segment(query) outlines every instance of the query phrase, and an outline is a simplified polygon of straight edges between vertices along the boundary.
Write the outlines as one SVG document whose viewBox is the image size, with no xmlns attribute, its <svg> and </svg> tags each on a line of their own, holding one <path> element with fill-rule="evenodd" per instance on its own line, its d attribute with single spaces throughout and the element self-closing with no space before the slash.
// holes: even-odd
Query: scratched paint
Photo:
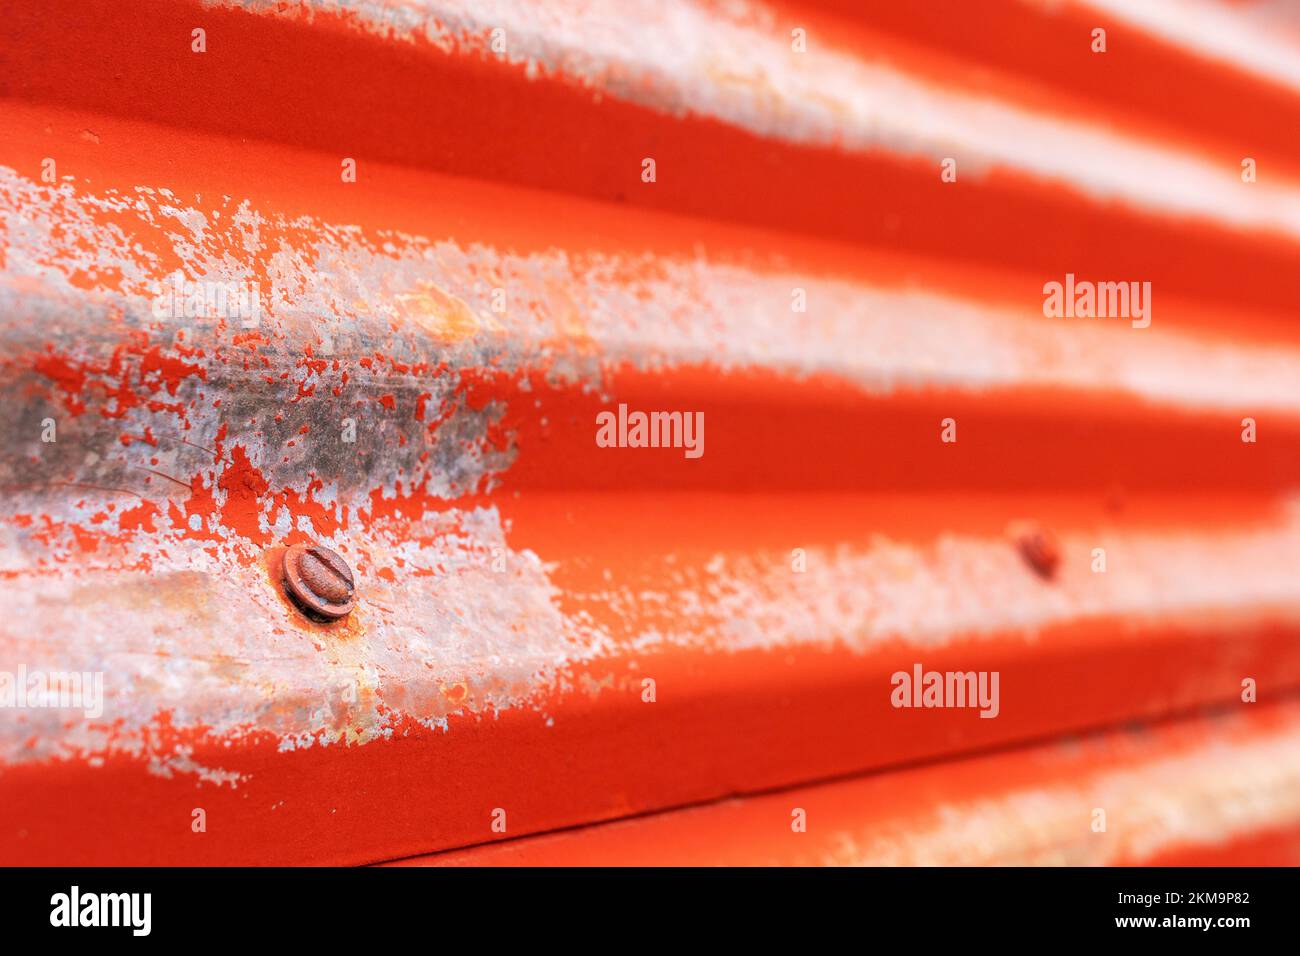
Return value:
<svg viewBox="0 0 1300 956">
<path fill-rule="evenodd" d="M 969 865 L 1094 866 L 1142 862 L 1181 845 L 1212 846 L 1251 834 L 1300 825 L 1300 728 L 1293 715 L 1290 723 L 1244 739 L 1239 728 L 1210 726 L 1202 740 L 1178 752 L 1135 764 L 1086 773 L 1068 784 L 1014 788 L 995 796 L 941 804 L 892 833 L 886 827 L 838 832 L 834 850 L 815 862 L 824 865 Z M 1095 808 L 1109 808 L 1107 833 L 1094 833 L 1090 825 Z M 1028 830 L 1021 824 L 1034 821 Z"/>
<path fill-rule="evenodd" d="M 111 752 L 144 753 L 162 770 L 185 769 L 148 748 L 159 713 L 174 727 L 205 727 L 221 738 L 271 732 L 284 748 L 384 738 L 406 717 L 439 727 L 453 714 L 494 712 L 521 706 L 537 709 L 582 673 L 582 664 L 609 653 L 652 653 L 670 644 L 731 652 L 757 647 L 846 646 L 858 652 L 942 647 L 956 636 L 1015 635 L 1029 643 L 1050 624 L 1123 615 L 1136 639 L 1144 622 L 1183 618 L 1211 633 L 1232 621 L 1253 620 L 1261 605 L 1283 610 L 1294 626 L 1300 619 L 1300 591 L 1280 558 L 1300 548 L 1300 523 L 1275 533 L 1206 540 L 1120 536 L 1111 545 L 1110 560 L 1131 562 L 1143 571 L 1127 577 L 1068 573 L 1059 589 L 1044 588 L 1004 542 L 944 538 L 925 550 L 878 540 L 866 549 L 846 543 L 837 553 L 810 553 L 808 575 L 789 575 L 779 555 L 719 556 L 654 587 L 627 585 L 606 593 L 570 594 L 567 614 L 559 610 L 544 566 L 534 554 L 509 551 L 494 509 L 479 509 L 355 532 L 332 542 L 357 563 L 362 603 L 342 625 L 324 629 L 311 626 L 281 598 L 272 568 L 242 565 L 224 547 L 215 556 L 173 534 L 152 535 L 132 547 L 148 557 L 148 574 L 108 570 L 19 575 L 2 634 L 7 657 L 36 669 L 98 671 L 110 674 L 104 722 L 67 721 L 58 711 L 25 711 L 4 726 L 0 755 L 8 762 Z M 614 635 L 593 624 L 588 609 L 624 622 L 626 630 Z M 9 559 L 23 550 L 22 536 L 7 528 L 3 541 Z M 505 576 L 492 571 L 493 548 L 509 555 L 511 571 Z M 416 580 L 397 585 L 381 572 L 396 567 Z M 1084 551 L 1084 542 L 1065 541 L 1065 554 Z"/>
<path fill-rule="evenodd" d="M 1230 64 L 1237 69 L 1252 72 L 1300 92 L 1300 31 L 1296 31 L 1295 8 L 1287 2 L 1259 2 L 1231 5 L 1200 0 L 1152 0 L 1139 4 L 1126 3 L 1121 0 L 1087 0 L 1081 5 L 1131 23 L 1212 59 Z"/>
<path fill-rule="evenodd" d="M 834 36 L 815 36 L 816 57 L 791 54 L 790 26 L 767 5 L 742 1 L 716 6 L 684 0 L 623 2 L 607 7 L 581 0 L 543 5 L 510 1 L 412 0 L 397 4 L 355 0 L 204 0 L 207 6 L 240 8 L 275 17 L 341 22 L 392 40 L 423 43 L 446 53 L 463 51 L 500 57 L 533 76 L 555 77 L 675 116 L 705 115 L 772 138 L 863 153 L 878 150 L 931 160 L 960 154 L 974 176 L 1008 169 L 1078 190 L 1099 201 L 1119 200 L 1149 212 L 1178 216 L 1193 215 L 1241 229 L 1263 229 L 1300 239 L 1300 185 L 1294 182 L 1259 183 L 1244 193 L 1231 168 L 1226 172 L 1199 154 L 1174 150 L 1159 143 L 938 84 L 838 49 Z M 1290 76 L 1276 65 L 1295 50 L 1271 39 L 1269 76 Z M 1163 12 L 1138 20 L 1167 27 L 1173 17 Z M 493 30 L 504 30 L 505 50 L 493 52 Z M 1189 30 L 1198 37 L 1212 31 L 1199 25 Z"/>
<path fill-rule="evenodd" d="M 1071 108 L 1067 100 L 908 56 L 887 59 L 814 29 L 814 59 L 792 57 L 781 8 L 749 4 L 559 7 L 561 18 L 527 4 L 134 4 L 159 29 L 130 32 L 111 3 L 88 2 L 83 21 L 52 29 L 41 4 L 20 0 L 5 60 L 21 64 L 0 164 L 0 392 L 21 436 L 0 457 L 0 580 L 11 610 L 0 622 L 1 664 L 105 670 L 107 719 L 91 723 L 40 710 L 0 719 L 1 853 L 25 861 L 365 862 L 483 840 L 482 807 L 510 803 L 512 834 L 578 824 L 1234 701 L 1245 669 L 1273 694 L 1298 686 L 1295 483 L 1298 340 L 1289 315 L 1297 191 L 1283 161 L 1248 190 L 1203 136 L 1159 135 Z M 1154 327 L 1050 322 L 1037 309 L 1045 265 L 1080 258 L 1158 270 Z M 696 470 L 594 449 L 592 412 L 634 390 L 709 407 L 709 453 Z M 945 712 L 889 735 L 888 671 L 914 662 L 1005 668 L 1007 705 L 996 722 Z M 355 570 L 361 604 L 345 622 L 308 624 L 277 587 L 281 549 L 308 538 L 338 549 Z M 175 277 L 260 287 L 260 321 L 175 321 L 152 314 L 155 291 Z M 1038 579 L 1001 528 L 1013 516 L 1053 523 L 1064 553 L 1057 581 Z M 963 407 L 961 457 L 938 458 L 931 428 L 946 404 Z M 673 153 L 655 190 L 633 191 L 645 134 Z M 224 828 L 222 841 L 194 842 L 187 827 L 196 789 Z M 932 161 L 952 149 L 962 155 L 962 188 L 944 193 Z M 208 59 L 196 63 L 183 41 L 198 15 L 211 27 Z M 1262 418 L 1258 448 L 1237 441 L 1243 403 Z M 58 154 L 59 186 L 36 185 L 37 160 Z M 360 181 L 340 184 L 337 159 L 360 152 Z M 1095 544 L 1108 547 L 1110 574 L 1087 569 Z M 504 64 L 488 46 L 497 22 L 507 29 Z M 92 84 L 59 65 L 80 60 L 104 79 Z M 1119 471 L 1146 495 L 1104 491 Z M 646 675 L 661 680 L 653 708 L 640 696 Z M 58 443 L 39 440 L 45 417 L 58 421 Z M 790 309 L 795 286 L 808 293 L 808 314 Z M 112 803 L 87 799 L 101 782 L 115 789 Z M 1287 821 L 1283 800 L 1255 824 Z M 798 543 L 808 568 L 793 574 L 790 547 Z M 1233 769 L 1266 786 L 1254 763 Z"/>
<path fill-rule="evenodd" d="M 891 835 L 872 828 L 837 833 L 837 848 L 815 862 L 819 865 L 891 866 L 1015 865 L 1036 866 L 1097 866 L 1141 862 L 1180 845 L 1211 846 L 1250 834 L 1300 825 L 1300 749 L 1295 727 L 1244 743 L 1214 739 L 1190 753 L 1155 760 L 1139 767 L 1098 773 L 1070 785 L 1020 789 L 992 798 L 938 806 L 929 820 L 913 820 L 911 829 Z M 1110 808 L 1118 819 L 1109 835 L 1094 834 L 1088 825 L 1094 808 Z M 1023 821 L 1034 821 L 1027 833 Z"/>
<path fill-rule="evenodd" d="M 1126 327 L 1082 335 L 1006 307 L 869 285 L 862 277 L 813 277 L 692 258 L 572 257 L 560 249 L 527 254 L 259 212 L 246 202 L 203 205 L 164 189 L 94 193 L 67 182 L 53 190 L 3 169 L 0 196 L 7 232 L 3 283 L 4 381 L 30 438 L 0 463 L 7 494 L 0 569 L 21 587 L 4 646 L 31 666 L 113 672 L 108 721 L 66 725 L 56 713 L 23 714 L 3 738 L 6 761 L 124 752 L 148 756 L 151 771 L 234 785 L 240 775 L 196 764 L 158 728 L 204 727 L 219 737 L 271 734 L 282 749 L 387 738 L 407 719 L 445 728 L 449 715 L 544 707 L 549 696 L 574 685 L 584 664 L 623 648 L 641 653 L 672 644 L 735 652 L 759 646 L 844 645 L 861 654 L 898 639 L 926 647 L 978 633 L 1019 633 L 1026 641 L 1048 624 L 1095 615 L 1162 616 L 1300 605 L 1289 568 L 1300 534 L 1290 518 L 1267 530 L 1193 540 L 1156 535 L 1116 535 L 1113 554 L 1146 570 L 1127 577 L 1069 573 L 1055 590 L 1042 589 L 1002 540 L 946 535 L 926 547 L 878 538 L 810 552 L 808 575 L 788 575 L 785 554 L 718 554 L 647 584 L 567 591 L 564 611 L 544 558 L 515 546 L 491 492 L 519 453 L 495 389 L 484 388 L 483 369 L 527 381 L 600 390 L 610 369 L 701 365 L 837 376 L 870 395 L 923 386 L 987 387 L 1055 382 L 1077 389 L 1121 390 L 1187 407 L 1235 406 L 1243 396 L 1294 412 L 1300 360 L 1290 353 L 1164 333 L 1146 350 Z M 332 545 L 353 564 L 365 600 L 344 625 L 322 631 L 309 626 L 280 597 L 265 551 L 310 538 Z M 251 330 L 227 320 L 159 320 L 152 300 L 178 271 L 190 279 L 265 284 L 264 312 Z M 799 281 L 832 318 L 798 328 L 789 322 L 789 288 Z M 1188 378 L 1180 370 L 1195 362 L 1223 370 L 1214 379 Z M 40 443 L 40 421 L 58 419 L 60 442 Z M 512 308 L 492 310 L 491 289 L 509 286 Z M 355 417 L 357 442 L 342 442 L 343 419 Z M 1067 552 L 1086 556 L 1088 540 L 1066 538 Z M 924 318 L 901 333 L 897 314 Z M 229 620 L 259 623 L 233 632 Z"/>
<path fill-rule="evenodd" d="M 602 369 L 620 365 L 709 364 L 727 368 L 763 367 L 798 376 L 829 373 L 877 394 L 932 385 L 978 388 L 1050 386 L 1123 392 L 1188 408 L 1300 410 L 1300 352 L 1275 342 L 1255 346 L 1179 331 L 1177 299 L 1140 335 L 1124 319 L 1044 321 L 1040 304 L 978 302 L 936 293 L 874 285 L 860 276 L 810 275 L 777 267 L 747 269 L 706 258 L 635 257 L 554 250 L 525 256 L 482 244 L 465 245 L 399 233 L 368 234 L 359 227 L 263 213 L 244 203 L 206 207 L 184 204 L 169 191 L 138 187 L 134 196 L 87 193 L 68 184 L 53 190 L 0 167 L 0 196 L 9 226 L 5 295 L 10 313 L 44 308 L 23 280 L 40 281 L 46 294 L 87 289 L 112 296 L 116 314 L 149 338 L 134 348 L 169 395 L 201 367 L 185 357 L 212 351 L 217 361 L 285 393 L 294 404 L 321 392 L 337 398 L 347 384 L 389 378 L 397 391 L 446 367 L 544 368 L 552 379 L 600 382 Z M 221 321 L 149 327 L 153 300 L 178 271 L 189 280 L 263 284 L 266 326 L 244 332 Z M 67 388 L 122 367 L 107 355 L 95 369 L 61 355 L 47 355 L 41 367 L 72 411 L 83 400 Z M 13 349 L 42 351 L 46 339 L 63 328 L 48 310 L 5 328 Z M 791 321 L 794 289 L 816 304 L 812 321 Z M 431 386 L 436 406 L 461 384 L 453 374 L 436 376 Z M 509 288 L 509 308 L 493 309 L 493 293 Z M 244 399 L 251 416 L 261 406 L 261 393 Z M 227 416 L 239 393 L 224 395 Z M 106 413 L 117 418 L 125 411 L 118 401 Z M 104 382 L 106 394 L 130 401 Z"/>
<path fill-rule="evenodd" d="M 1019 633 L 1027 640 L 1051 625 L 1086 618 L 1121 618 L 1133 624 L 1199 616 L 1207 631 L 1222 626 L 1222 616 L 1270 606 L 1300 624 L 1300 587 L 1288 569 L 1275 563 L 1280 556 L 1300 554 L 1300 511 L 1279 527 L 1258 532 L 1202 538 L 1111 530 L 1104 532 L 1107 559 L 1125 570 L 1121 575 L 1093 573 L 1091 555 L 1099 535 L 1069 535 L 1062 543 L 1064 571 L 1051 587 L 1041 587 L 1018 554 L 1003 541 L 945 534 L 923 548 L 877 536 L 866 544 L 846 543 L 835 549 L 805 549 L 806 571 L 792 575 L 785 554 L 723 554 L 658 575 L 653 587 L 641 587 L 634 581 L 590 594 L 567 589 L 571 601 L 609 607 L 626 621 L 654 620 L 653 630 L 633 633 L 633 646 L 652 647 L 659 642 L 729 649 L 840 644 L 863 654 L 900 640 L 918 650 L 947 644 L 954 639 Z"/>
</svg>

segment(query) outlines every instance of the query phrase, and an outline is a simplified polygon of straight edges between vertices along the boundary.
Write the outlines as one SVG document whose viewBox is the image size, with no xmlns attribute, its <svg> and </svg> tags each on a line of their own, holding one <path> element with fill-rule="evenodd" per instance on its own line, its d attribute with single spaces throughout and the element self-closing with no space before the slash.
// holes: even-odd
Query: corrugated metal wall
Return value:
<svg viewBox="0 0 1300 956">
<path fill-rule="evenodd" d="M 398 859 L 744 795 L 742 800 L 440 857 L 431 862 L 1300 862 L 1300 330 L 1300 33 L 1285 5 L 1194 2 L 697 3 L 86 0 L 56 13 L 34 0 L 9 0 L 0 46 L 0 387 L 6 409 L 0 518 L 0 863 L 359 863 Z M 357 582 L 357 610 L 333 625 L 310 621 L 282 593 L 283 549 L 320 541 L 344 556 Z M 51 708 L 16 690 L 21 679 L 75 672 L 103 682 L 100 706 Z M 598 424 L 669 411 L 696 426 L 672 447 L 636 448 L 636 430 Z M 972 674 L 986 699 L 963 707 L 921 692 L 928 673 Z"/>
</svg>

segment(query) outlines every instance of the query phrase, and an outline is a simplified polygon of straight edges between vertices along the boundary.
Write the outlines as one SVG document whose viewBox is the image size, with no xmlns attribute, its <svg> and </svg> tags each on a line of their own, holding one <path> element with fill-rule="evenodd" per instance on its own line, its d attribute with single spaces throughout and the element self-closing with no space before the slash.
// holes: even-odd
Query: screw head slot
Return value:
<svg viewBox="0 0 1300 956">
<path fill-rule="evenodd" d="M 333 620 L 346 616 L 355 606 L 356 600 L 354 578 L 346 561 L 333 550 L 317 544 L 296 544 L 287 549 L 284 556 L 284 583 L 287 593 L 301 609 L 310 614 Z"/>
</svg>

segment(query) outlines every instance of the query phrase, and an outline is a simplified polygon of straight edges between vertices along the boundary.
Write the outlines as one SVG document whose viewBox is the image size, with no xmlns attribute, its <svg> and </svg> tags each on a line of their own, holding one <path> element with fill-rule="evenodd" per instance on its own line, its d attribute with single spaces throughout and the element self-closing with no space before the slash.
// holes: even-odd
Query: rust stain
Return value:
<svg viewBox="0 0 1300 956">
<path fill-rule="evenodd" d="M 465 301 L 429 282 L 419 282 L 416 291 L 396 293 L 393 297 L 399 316 L 414 323 L 429 333 L 438 341 L 445 343 L 461 342 L 480 332 L 482 324 Z"/>
</svg>

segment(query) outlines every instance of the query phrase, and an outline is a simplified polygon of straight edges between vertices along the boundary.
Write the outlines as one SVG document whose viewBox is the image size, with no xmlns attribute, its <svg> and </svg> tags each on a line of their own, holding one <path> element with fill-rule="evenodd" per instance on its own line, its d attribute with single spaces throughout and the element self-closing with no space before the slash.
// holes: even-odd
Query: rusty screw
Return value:
<svg viewBox="0 0 1300 956">
<path fill-rule="evenodd" d="M 1060 562 L 1060 549 L 1056 538 L 1050 531 L 1032 522 L 1020 522 L 1012 527 L 1012 536 L 1022 556 L 1034 571 L 1047 581 L 1054 578 Z"/>
<path fill-rule="evenodd" d="M 306 612 L 328 619 L 338 619 L 348 614 L 355 606 L 355 585 L 351 571 L 345 560 L 331 549 L 318 545 L 297 544 L 288 548 L 284 556 L 284 583 L 289 596 Z"/>
</svg>

